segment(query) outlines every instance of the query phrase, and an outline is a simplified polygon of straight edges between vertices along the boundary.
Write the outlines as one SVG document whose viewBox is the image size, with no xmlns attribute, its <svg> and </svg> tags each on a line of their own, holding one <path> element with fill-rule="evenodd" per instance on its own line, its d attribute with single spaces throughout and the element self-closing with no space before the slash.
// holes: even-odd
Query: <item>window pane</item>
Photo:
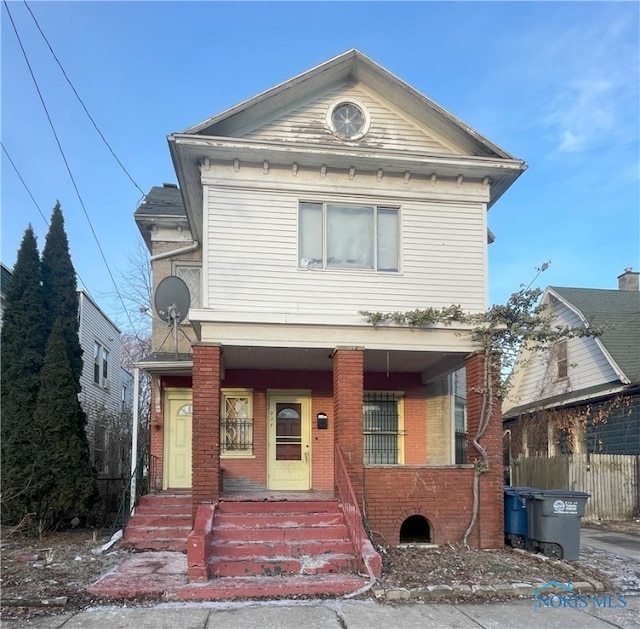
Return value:
<svg viewBox="0 0 640 629">
<path fill-rule="evenodd" d="M 388 208 L 378 208 L 377 217 L 377 270 L 382 271 L 398 271 L 398 213 L 396 209 Z"/>
<path fill-rule="evenodd" d="M 102 375 L 104 379 L 108 379 L 108 368 L 109 352 L 107 349 L 103 348 L 102 352 L 103 358 Z"/>
<path fill-rule="evenodd" d="M 100 361 L 100 351 L 101 347 L 98 343 L 94 343 L 94 371 L 93 375 L 94 383 L 99 384 L 100 382 L 100 370 L 101 366 Z"/>
<path fill-rule="evenodd" d="M 299 264 L 300 268 L 322 268 L 323 264 L 323 237 L 322 214 L 322 204 L 316 203 L 300 203 L 299 214 Z"/>
<path fill-rule="evenodd" d="M 176 266 L 175 270 L 176 276 L 182 279 L 188 287 L 190 295 L 190 307 L 197 308 L 201 307 L 201 279 L 200 268 L 195 266 L 188 266 Z"/>
<path fill-rule="evenodd" d="M 373 208 L 364 206 L 343 206 L 327 205 L 327 266 L 345 268 L 364 268 L 373 269 L 373 245 L 374 239 Z"/>
</svg>

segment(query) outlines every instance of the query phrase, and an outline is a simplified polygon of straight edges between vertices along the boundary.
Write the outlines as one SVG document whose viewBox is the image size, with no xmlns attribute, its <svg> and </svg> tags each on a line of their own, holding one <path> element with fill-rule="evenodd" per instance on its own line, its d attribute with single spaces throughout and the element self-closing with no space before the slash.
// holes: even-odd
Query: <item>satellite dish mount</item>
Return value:
<svg viewBox="0 0 640 629">
<path fill-rule="evenodd" d="M 167 276 L 161 280 L 155 292 L 154 299 L 154 303 L 155 309 L 159 317 L 171 328 L 174 341 L 174 350 L 176 361 L 179 357 L 178 350 L 178 327 L 179 323 L 187 318 L 190 304 L 190 295 L 188 287 L 182 279 L 176 276 Z"/>
</svg>

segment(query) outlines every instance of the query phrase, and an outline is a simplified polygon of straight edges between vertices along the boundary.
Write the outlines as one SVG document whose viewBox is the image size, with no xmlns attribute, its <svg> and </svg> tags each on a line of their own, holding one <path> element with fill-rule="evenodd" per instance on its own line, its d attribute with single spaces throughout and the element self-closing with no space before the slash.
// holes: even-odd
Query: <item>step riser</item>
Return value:
<svg viewBox="0 0 640 629">
<path fill-rule="evenodd" d="M 190 526 L 176 527 L 155 527 L 151 528 L 145 527 L 140 527 L 135 525 L 127 527 L 124 535 L 124 539 L 129 540 L 135 539 L 139 540 L 154 539 L 167 539 L 186 540 L 187 537 L 191 530 Z"/>
<path fill-rule="evenodd" d="M 138 504 L 140 506 L 156 506 L 159 508 L 171 508 L 178 507 L 182 508 L 186 511 L 190 511 L 192 502 L 191 496 L 160 496 L 145 494 L 139 499 Z"/>
<path fill-rule="evenodd" d="M 162 516 L 176 516 L 191 517 L 191 507 L 185 508 L 182 506 L 171 506 L 165 507 L 161 505 L 138 505 L 135 511 L 135 515 L 148 516 L 153 516 L 157 517 Z"/>
<path fill-rule="evenodd" d="M 343 524 L 344 520 L 341 514 L 305 514 L 297 513 L 277 514 L 273 513 L 253 514 L 238 514 L 224 513 L 222 514 L 216 514 L 215 526 L 225 527 L 235 526 L 249 528 L 274 528 L 279 527 L 283 528 L 318 527 Z"/>
<path fill-rule="evenodd" d="M 144 515 L 136 514 L 132 520 L 134 526 L 147 527 L 191 527 L 191 522 L 192 520 L 190 515 Z"/>
<path fill-rule="evenodd" d="M 309 540 L 334 540 L 348 537 L 348 533 L 345 525 L 334 525 L 329 527 L 318 527 L 311 529 L 303 527 L 295 528 L 262 528 L 214 527 L 213 534 L 213 539 L 223 541 L 271 542 L 276 541 Z"/>
<path fill-rule="evenodd" d="M 231 543 L 214 542 L 211 556 L 238 559 L 252 559 L 256 557 L 281 557 L 285 556 L 294 557 L 305 555 L 340 554 L 348 554 L 353 552 L 351 542 L 347 540 L 332 540 L 324 542 L 312 541 L 279 542 Z"/>
<path fill-rule="evenodd" d="M 131 540 L 123 539 L 120 545 L 124 548 L 133 549 L 139 551 L 168 551 L 186 553 L 187 549 L 187 545 L 186 540 L 166 539 Z"/>
<path fill-rule="evenodd" d="M 246 513 L 256 513 L 263 514 L 267 512 L 288 513 L 321 513 L 338 512 L 339 510 L 337 501 L 291 501 L 287 502 L 267 501 L 249 501 L 245 502 L 237 501 L 220 501 L 217 508 L 218 513 L 231 513 L 235 514 Z"/>
<path fill-rule="evenodd" d="M 326 574 L 347 574 L 355 571 L 355 560 L 351 557 L 335 557 L 323 559 L 317 555 L 307 560 L 292 558 L 266 558 L 250 560 L 242 560 L 234 561 L 226 559 L 217 559 L 209 563 L 209 574 L 218 577 L 265 576 L 275 576 L 299 574 L 303 575 Z"/>
</svg>

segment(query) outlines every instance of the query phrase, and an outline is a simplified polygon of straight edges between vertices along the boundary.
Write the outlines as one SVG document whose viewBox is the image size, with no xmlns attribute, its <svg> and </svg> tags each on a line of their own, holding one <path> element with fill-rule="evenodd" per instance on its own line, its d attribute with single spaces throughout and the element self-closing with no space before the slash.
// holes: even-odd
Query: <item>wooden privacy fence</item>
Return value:
<svg viewBox="0 0 640 629">
<path fill-rule="evenodd" d="M 549 457 L 540 456 L 530 457 L 521 456 L 512 461 L 511 482 L 512 486 L 528 486 L 543 489 L 564 489 L 587 492 L 591 495 L 587 501 L 584 520 L 626 520 L 640 514 L 640 457 L 631 455 L 574 454 Z"/>
</svg>

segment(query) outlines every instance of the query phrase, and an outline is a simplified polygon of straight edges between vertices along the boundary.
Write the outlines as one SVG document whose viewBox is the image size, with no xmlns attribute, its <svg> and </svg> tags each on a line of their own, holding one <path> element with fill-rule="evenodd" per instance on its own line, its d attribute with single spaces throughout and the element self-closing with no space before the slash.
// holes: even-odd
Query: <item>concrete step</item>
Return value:
<svg viewBox="0 0 640 629">
<path fill-rule="evenodd" d="M 212 550 L 215 557 L 223 557 L 232 559 L 253 558 L 257 556 L 264 557 L 297 557 L 309 555 L 338 554 L 348 554 L 353 553 L 352 541 L 344 539 L 321 540 L 313 539 L 308 540 L 300 539 L 296 540 L 258 541 L 227 541 L 213 540 Z"/>
<path fill-rule="evenodd" d="M 266 542 L 316 539 L 317 540 L 334 540 L 348 537 L 346 524 L 338 524 L 310 527 L 290 527 L 246 526 L 214 525 L 214 539 L 221 541 L 245 541 L 249 542 L 262 541 Z"/>
<path fill-rule="evenodd" d="M 261 528 L 284 528 L 317 527 L 343 524 L 344 516 L 338 512 L 323 513 L 325 512 L 310 513 L 286 512 L 282 513 L 264 512 L 262 513 L 216 513 L 215 527 L 222 527 Z"/>
<path fill-rule="evenodd" d="M 221 500 L 218 505 L 217 509 L 218 513 L 264 513 L 268 512 L 281 513 L 318 513 L 339 512 L 337 500 L 313 501 L 231 501 Z"/>
<path fill-rule="evenodd" d="M 326 553 L 315 555 L 305 555 L 298 557 L 275 557 L 271 556 L 234 559 L 225 557 L 213 557 L 209 560 L 208 574 L 212 577 L 267 576 L 279 576 L 287 574 L 291 575 L 340 574 L 350 574 L 356 571 L 354 554 L 336 554 Z"/>
</svg>

